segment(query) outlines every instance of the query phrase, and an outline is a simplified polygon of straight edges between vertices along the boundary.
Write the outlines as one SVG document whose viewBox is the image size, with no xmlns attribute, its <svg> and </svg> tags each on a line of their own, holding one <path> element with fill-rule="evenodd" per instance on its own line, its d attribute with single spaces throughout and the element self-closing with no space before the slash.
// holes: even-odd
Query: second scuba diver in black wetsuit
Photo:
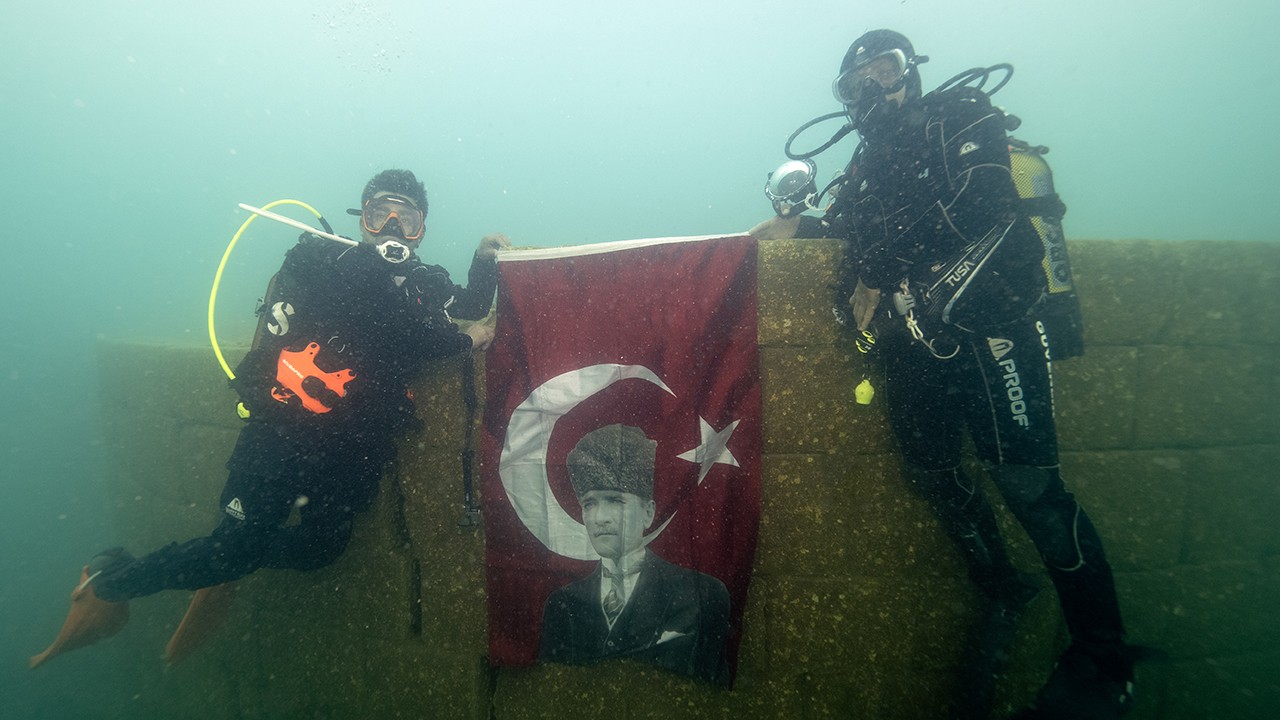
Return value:
<svg viewBox="0 0 1280 720">
<path fill-rule="evenodd" d="M 1122 642 L 1124 634 L 1111 570 L 1093 524 L 1061 480 L 1053 411 L 1051 365 L 1053 341 L 1036 311 L 1044 292 L 1043 245 L 1019 204 L 1011 174 L 1005 116 L 981 90 L 961 85 L 922 96 L 917 57 L 908 39 L 895 32 L 880 29 L 861 36 L 846 53 L 833 88 L 862 140 L 824 216 L 772 217 L 751 232 L 758 237 L 834 237 L 847 241 L 837 300 L 860 330 L 873 329 L 886 377 L 889 419 L 904 457 L 909 483 L 929 504 L 967 563 L 969 574 L 988 603 L 965 658 L 954 708 L 955 717 L 986 717 L 991 710 L 992 688 L 1018 616 L 1036 592 L 1011 565 L 992 510 L 979 486 L 961 470 L 962 433 L 966 428 L 1008 506 L 1038 548 L 1057 592 L 1072 642 L 1027 717 L 1115 717 L 1132 703 L 1132 652 Z"/>
</svg>

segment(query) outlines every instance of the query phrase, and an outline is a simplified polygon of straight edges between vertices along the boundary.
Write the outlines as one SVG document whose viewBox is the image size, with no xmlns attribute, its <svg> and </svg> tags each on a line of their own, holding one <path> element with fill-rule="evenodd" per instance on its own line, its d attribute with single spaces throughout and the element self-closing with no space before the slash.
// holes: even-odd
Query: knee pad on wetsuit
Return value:
<svg viewBox="0 0 1280 720">
<path fill-rule="evenodd" d="M 1061 570 L 1069 571 L 1078 568 L 1083 562 L 1083 554 L 1080 546 L 1078 529 L 1081 512 L 1075 498 L 1065 489 L 1057 470 L 1024 465 L 995 465 L 989 467 L 993 478 L 1012 512 L 1022 525 L 1046 562 Z"/>
</svg>

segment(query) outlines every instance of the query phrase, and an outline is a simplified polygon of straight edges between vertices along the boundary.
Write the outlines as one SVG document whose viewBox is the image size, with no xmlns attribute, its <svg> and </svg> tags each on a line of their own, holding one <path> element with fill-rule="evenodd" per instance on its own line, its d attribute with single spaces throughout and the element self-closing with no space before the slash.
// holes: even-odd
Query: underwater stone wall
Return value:
<svg viewBox="0 0 1280 720">
<path fill-rule="evenodd" d="M 134 620 L 120 637 L 84 653 L 107 653 L 116 692 L 100 698 L 104 716 L 187 716 L 197 718 L 453 718 L 511 720 L 542 718 L 941 718 L 964 632 L 978 604 L 957 556 L 920 500 L 907 493 L 880 403 L 859 407 L 851 394 L 863 361 L 829 320 L 827 285 L 839 248 L 829 241 L 770 241 L 760 248 L 760 326 L 765 428 L 762 524 L 736 686 L 731 692 L 707 687 L 646 666 L 617 661 L 588 668 L 553 666 L 492 670 L 487 665 L 482 531 L 462 521 L 460 465 L 464 420 L 458 360 L 431 367 L 414 392 L 429 430 L 406 440 L 372 510 L 360 519 L 349 551 L 332 566 L 311 574 L 264 570 L 243 581 L 233 616 L 218 637 L 186 662 L 163 673 L 162 651 L 190 594 L 170 593 L 133 602 Z M 1280 456 L 1280 244 L 1075 241 L 1070 246 L 1087 328 L 1087 355 L 1055 365 L 1064 476 L 1099 526 L 1115 570 L 1131 641 L 1168 654 L 1139 668 L 1136 718 L 1271 718 L 1280 711 L 1280 486 L 1275 479 Z M 217 500 L 237 428 L 234 399 L 207 350 L 105 342 L 100 349 L 107 443 L 113 470 L 108 482 L 122 542 L 139 552 L 207 531 L 219 517 Z M 1066 640 L 1052 591 L 1045 591 L 1027 615 L 999 696 L 1002 710 L 1017 708 L 1032 696 Z M 1001 518 L 1018 564 L 1048 583 L 1029 540 L 1005 513 Z"/>
</svg>

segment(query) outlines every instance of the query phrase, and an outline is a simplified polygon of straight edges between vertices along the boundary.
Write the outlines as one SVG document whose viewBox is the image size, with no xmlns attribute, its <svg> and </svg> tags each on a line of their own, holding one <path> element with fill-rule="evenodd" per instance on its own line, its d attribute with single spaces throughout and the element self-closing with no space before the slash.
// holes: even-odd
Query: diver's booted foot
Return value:
<svg viewBox="0 0 1280 720">
<path fill-rule="evenodd" d="M 996 687 L 1008 657 L 1008 650 L 1016 635 L 1018 623 L 1030 604 L 1039 593 L 1041 589 L 1031 581 L 1021 578 L 1000 597 L 990 599 L 972 630 L 962 658 L 952 707 L 949 716 L 949 720 L 981 720 L 990 716 Z"/>
<path fill-rule="evenodd" d="M 169 666 L 175 665 L 189 656 L 215 634 L 225 621 L 229 615 L 238 586 L 234 580 L 226 583 L 198 590 L 195 594 L 180 624 L 166 646 L 165 659 Z"/>
<path fill-rule="evenodd" d="M 1016 716 L 1016 720 L 1112 720 L 1125 714 L 1133 705 L 1133 669 L 1138 649 L 1118 644 L 1103 648 L 1091 648 L 1081 644 L 1073 644 L 1059 659 L 1050 677 L 1030 707 Z"/>
<path fill-rule="evenodd" d="M 71 594 L 71 607 L 63 626 L 52 644 L 43 652 L 30 658 L 29 666 L 33 669 L 62 653 L 88 646 L 117 634 L 128 622 L 129 611 L 127 602 L 110 602 L 100 599 L 95 592 L 92 582 L 103 570 L 92 561 L 82 569 L 80 582 Z"/>
</svg>

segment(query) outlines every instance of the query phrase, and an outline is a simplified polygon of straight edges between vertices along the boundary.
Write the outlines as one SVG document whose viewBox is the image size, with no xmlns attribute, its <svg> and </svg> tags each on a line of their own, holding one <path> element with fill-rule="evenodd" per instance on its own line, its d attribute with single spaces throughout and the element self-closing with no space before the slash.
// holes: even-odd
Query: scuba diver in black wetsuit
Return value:
<svg viewBox="0 0 1280 720">
<path fill-rule="evenodd" d="M 477 320 L 488 315 L 497 283 L 496 252 L 511 245 L 504 235 L 484 237 L 473 259 L 466 288 L 454 284 L 441 266 L 423 264 L 414 253 L 422 239 L 427 205 L 425 188 L 409 170 L 387 170 L 375 176 L 363 190 L 361 211 L 362 242 L 347 245 L 307 234 L 289 251 L 263 305 L 265 331 L 240 364 L 232 383 L 248 416 L 227 466 L 229 473 L 220 501 L 224 517 L 209 536 L 170 545 L 137 559 L 119 547 L 99 554 L 86 567 L 64 630 L 48 651 L 31 659 L 32 668 L 59 653 L 114 634 L 127 620 L 127 600 L 167 589 L 205 590 L 228 583 L 262 567 L 310 571 L 331 563 L 347 548 L 355 514 L 370 506 L 384 467 L 395 455 L 394 437 L 418 423 L 407 387 L 429 360 L 486 348 L 494 337 L 491 326 L 476 323 L 463 332 L 449 317 Z M 284 524 L 296 507 L 300 523 Z"/>
<path fill-rule="evenodd" d="M 837 316 L 850 310 L 858 330 L 872 330 L 885 371 L 890 421 L 905 459 L 909 483 L 929 504 L 961 554 L 988 605 L 968 647 L 953 711 L 955 717 L 986 717 L 991 711 L 993 686 L 1019 615 L 1037 591 L 1011 565 L 992 510 L 978 485 L 960 469 L 962 432 L 966 428 L 1006 502 L 1040 552 L 1059 597 L 1072 642 L 1025 718 L 1116 718 L 1132 701 L 1133 651 L 1122 643 L 1124 634 L 1111 570 L 1091 521 L 1061 481 L 1052 400 L 1051 359 L 1053 344 L 1039 313 L 1044 292 L 1043 247 L 1020 203 L 1011 177 L 1006 117 L 981 89 L 950 81 L 942 90 L 923 95 L 917 65 L 926 61 L 900 33 L 880 29 L 859 37 L 845 56 L 833 89 L 862 141 L 835 189 L 835 198 L 821 218 L 793 214 L 787 206 L 751 231 L 757 238 L 832 237 L 847 241 L 837 294 Z"/>
</svg>

